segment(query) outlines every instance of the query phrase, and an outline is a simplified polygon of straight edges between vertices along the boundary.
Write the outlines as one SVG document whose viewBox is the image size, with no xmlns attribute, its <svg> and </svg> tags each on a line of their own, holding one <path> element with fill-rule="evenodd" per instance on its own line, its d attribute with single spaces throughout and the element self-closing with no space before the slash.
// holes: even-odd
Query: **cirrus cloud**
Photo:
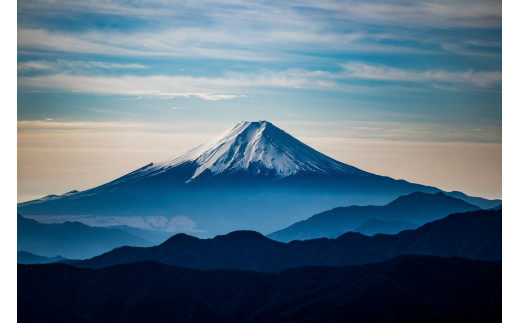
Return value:
<svg viewBox="0 0 520 323">
<path fill-rule="evenodd" d="M 340 64 L 341 70 L 332 72 L 320 70 L 291 69 L 282 71 L 272 71 L 266 70 L 253 73 L 244 73 L 230 72 L 220 77 L 197 77 L 181 75 L 168 76 L 164 75 L 138 76 L 133 75 L 113 76 L 96 76 L 74 75 L 66 73 L 19 77 L 18 82 L 19 86 L 26 89 L 42 89 L 101 94 L 159 97 L 163 98 L 190 97 L 197 97 L 201 99 L 215 101 L 245 97 L 244 92 L 262 88 L 307 89 L 349 92 L 370 91 L 381 87 L 377 83 L 360 86 L 355 82 L 360 80 L 381 81 L 390 82 L 405 89 L 407 83 L 413 83 L 411 90 L 415 89 L 418 84 L 435 89 L 460 90 L 467 91 L 496 89 L 501 90 L 501 71 L 469 71 L 426 70 L 420 71 L 395 68 L 390 66 L 370 64 L 359 62 L 348 62 Z"/>
</svg>

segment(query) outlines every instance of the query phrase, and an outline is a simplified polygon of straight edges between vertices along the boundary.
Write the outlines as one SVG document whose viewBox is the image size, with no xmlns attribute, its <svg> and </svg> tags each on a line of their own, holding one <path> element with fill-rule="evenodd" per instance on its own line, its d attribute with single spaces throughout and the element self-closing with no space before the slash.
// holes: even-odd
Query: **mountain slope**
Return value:
<svg viewBox="0 0 520 323">
<path fill-rule="evenodd" d="M 373 227 L 363 231 L 363 224 L 370 220 L 391 221 L 402 221 L 416 224 L 409 227 L 399 227 L 403 229 L 411 229 L 423 224 L 443 217 L 452 213 L 470 211 L 480 209 L 475 206 L 441 193 L 431 194 L 415 192 L 408 195 L 399 197 L 385 206 L 360 206 L 340 207 L 314 215 L 307 219 L 296 223 L 286 228 L 266 235 L 270 238 L 279 241 L 301 240 L 337 236 L 348 231 L 356 231 L 365 234 L 371 235 L 379 232 L 373 232 Z M 396 233 L 400 231 L 386 232 L 384 233 Z"/>
<path fill-rule="evenodd" d="M 146 261 L 156 261 L 171 265 L 203 269 L 231 269 L 276 272 L 287 268 L 312 265 L 341 266 L 381 261 L 401 254 L 420 254 L 463 257 L 479 260 L 501 260 L 501 211 L 482 210 L 473 212 L 454 214 L 412 230 L 403 231 L 396 235 L 388 235 L 380 234 L 370 237 L 357 233 L 349 232 L 335 239 L 319 239 L 284 243 L 271 240 L 256 232 L 246 231 L 239 231 L 209 239 L 201 239 L 183 234 L 176 235 L 160 245 L 148 248 L 126 247 L 118 248 L 99 256 L 84 261 L 65 261 L 77 267 L 99 268 L 128 263 Z"/>
<path fill-rule="evenodd" d="M 159 230 L 141 229 L 124 225 L 115 225 L 107 228 L 113 229 L 117 229 L 128 233 L 134 236 L 140 237 L 146 241 L 149 241 L 153 245 L 157 245 L 162 243 L 173 235 L 171 232 L 167 232 Z"/>
<path fill-rule="evenodd" d="M 152 262 L 126 264 L 97 270 L 81 269 L 62 264 L 18 265 L 18 321 L 23 322 L 50 322 L 63 321 L 86 322 L 267 322 L 334 321 L 373 322 L 435 322 L 476 321 L 497 322 L 501 321 L 501 262 L 481 262 L 458 258 L 442 258 L 422 256 L 401 256 L 381 263 L 349 267 L 311 267 L 297 268 L 273 274 L 226 270 L 205 271 L 174 267 Z"/>
<path fill-rule="evenodd" d="M 23 251 L 18 251 L 17 254 L 17 263 L 20 264 L 43 264 L 56 262 L 66 260 L 66 258 L 60 256 L 50 257 L 46 257 Z"/>
<path fill-rule="evenodd" d="M 17 219 L 17 245 L 18 251 L 25 251 L 47 257 L 52 257 L 59 255 L 71 259 L 80 259 L 89 258 L 111 250 L 114 248 L 127 245 L 138 246 L 152 246 L 153 243 L 140 237 L 118 229 L 95 227 L 91 227 L 78 222 L 67 222 L 60 224 L 46 224 L 40 223 L 34 220 L 25 218 L 18 214 Z"/>
<path fill-rule="evenodd" d="M 497 199 L 490 200 L 479 197 L 475 197 L 469 196 L 461 192 L 457 191 L 452 191 L 450 192 L 445 192 L 445 194 L 453 197 L 459 199 L 463 200 L 470 204 L 476 205 L 483 209 L 487 209 L 494 208 L 501 206 L 502 202 L 501 200 Z"/>
<path fill-rule="evenodd" d="M 250 229 L 264 233 L 272 232 L 324 210 L 343 205 L 382 205 L 401 195 L 417 191 L 433 193 L 438 192 L 437 188 L 415 184 L 369 173 L 327 157 L 266 121 L 254 122 L 242 122 L 213 140 L 196 148 L 177 158 L 157 163 L 151 163 L 126 175 L 100 186 L 84 191 L 51 196 L 18 204 L 19 213 L 41 217 L 52 216 L 88 216 L 90 221 L 101 221 L 106 217 L 122 225 L 139 225 L 143 228 L 163 230 L 170 232 L 185 232 L 206 238 L 236 230 Z"/>
<path fill-rule="evenodd" d="M 356 228 L 351 231 L 361 233 L 365 235 L 371 236 L 379 233 L 390 234 L 395 234 L 407 229 L 413 229 L 418 227 L 418 224 L 402 221 L 397 220 L 385 221 L 371 218 L 360 225 Z M 334 238 L 342 234 L 342 232 L 336 235 L 329 235 L 328 237 Z"/>
</svg>

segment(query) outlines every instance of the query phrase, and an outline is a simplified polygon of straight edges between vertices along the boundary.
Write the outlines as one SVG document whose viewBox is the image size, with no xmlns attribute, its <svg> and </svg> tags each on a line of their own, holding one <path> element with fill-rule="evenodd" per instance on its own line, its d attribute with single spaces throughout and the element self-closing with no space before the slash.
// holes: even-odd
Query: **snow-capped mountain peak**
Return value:
<svg viewBox="0 0 520 323">
<path fill-rule="evenodd" d="M 326 174 L 341 173 L 357 173 L 361 174 L 366 173 L 354 167 L 339 162 L 320 153 L 291 136 L 267 121 L 250 122 L 242 121 L 207 143 L 189 151 L 180 157 L 151 165 L 142 171 L 148 172 L 168 169 L 186 162 L 194 162 L 198 165 L 193 175 L 188 181 L 192 181 L 206 171 L 216 174 L 226 172 L 245 171 L 252 174 L 265 175 L 273 175 L 279 177 L 289 176 L 304 171 Z"/>
</svg>

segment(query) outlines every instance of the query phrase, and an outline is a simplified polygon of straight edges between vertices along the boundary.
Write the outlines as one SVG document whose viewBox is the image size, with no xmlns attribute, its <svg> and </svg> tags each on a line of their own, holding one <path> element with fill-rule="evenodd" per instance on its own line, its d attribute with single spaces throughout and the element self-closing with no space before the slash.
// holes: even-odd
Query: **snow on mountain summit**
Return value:
<svg viewBox="0 0 520 323">
<path fill-rule="evenodd" d="M 292 175 L 303 171 L 330 174 L 340 173 L 347 174 L 368 174 L 356 168 L 339 162 L 311 148 L 267 121 L 249 122 L 244 121 L 239 123 L 219 136 L 204 144 L 189 151 L 180 157 L 151 165 L 142 169 L 147 173 L 161 172 L 186 162 L 194 162 L 198 165 L 193 175 L 188 182 L 193 180 L 206 171 L 216 174 L 225 172 L 246 171 L 252 174 L 265 175 L 269 174 L 281 177 Z"/>
</svg>

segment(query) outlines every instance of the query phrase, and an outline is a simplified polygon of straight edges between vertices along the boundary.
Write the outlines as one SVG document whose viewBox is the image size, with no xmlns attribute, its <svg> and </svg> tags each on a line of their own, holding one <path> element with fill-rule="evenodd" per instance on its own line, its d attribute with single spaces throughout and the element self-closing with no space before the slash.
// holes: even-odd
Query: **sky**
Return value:
<svg viewBox="0 0 520 323">
<path fill-rule="evenodd" d="M 241 1 L 111 1 L 19 0 L 17 8 L 17 143 L 18 202 L 52 194 L 62 194 L 74 189 L 83 190 L 105 183 L 151 162 L 173 158 L 217 135 L 242 120 L 267 120 L 316 149 L 340 161 L 374 173 L 488 198 L 502 198 L 502 6 L 500 1 Z"/>
</svg>

